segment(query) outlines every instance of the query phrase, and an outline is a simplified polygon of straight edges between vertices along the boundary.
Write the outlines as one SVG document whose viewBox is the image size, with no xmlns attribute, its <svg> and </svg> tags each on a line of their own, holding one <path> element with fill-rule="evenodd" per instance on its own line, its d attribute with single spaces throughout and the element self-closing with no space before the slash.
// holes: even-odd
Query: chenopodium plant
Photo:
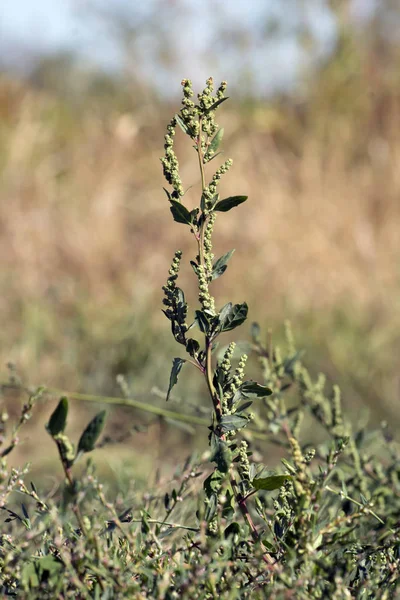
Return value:
<svg viewBox="0 0 400 600">
<path fill-rule="evenodd" d="M 67 397 L 62 397 L 52 414 L 45 428 L 56 444 L 64 473 L 66 484 L 64 498 L 65 505 L 72 501 L 74 509 L 76 515 L 80 526 L 84 531 L 83 519 L 77 502 L 76 501 L 79 489 L 79 481 L 73 477 L 72 468 L 83 455 L 94 450 L 96 443 L 102 432 L 106 421 L 106 411 L 102 410 L 90 421 L 80 436 L 76 451 L 74 446 L 65 432 L 67 422 L 69 407 L 69 403 Z"/>
<path fill-rule="evenodd" d="M 257 489 L 272 490 L 280 488 L 285 481 L 291 479 L 290 475 L 276 475 L 261 478 L 252 473 L 246 440 L 238 441 L 238 432 L 248 426 L 254 416 L 248 411 L 254 398 L 264 398 L 273 393 L 271 389 L 252 380 L 245 379 L 246 354 L 242 354 L 236 367 L 231 366 L 236 343 L 230 343 L 220 360 L 214 360 L 218 337 L 241 325 L 247 319 L 248 307 L 246 302 L 234 304 L 230 302 L 218 309 L 210 288 L 212 282 L 224 274 L 234 250 L 229 251 L 215 261 L 212 249 L 212 236 L 218 213 L 225 213 L 245 202 L 248 196 L 240 195 L 220 199 L 219 188 L 221 180 L 231 167 L 233 161 L 229 158 L 209 176 L 207 172 L 218 155 L 224 131 L 215 121 L 216 110 L 228 99 L 225 95 L 226 82 L 222 82 L 215 93 L 213 79 L 209 78 L 196 103 L 192 100 L 194 94 L 190 79 L 182 80 L 183 93 L 182 108 L 168 124 L 165 139 L 165 155 L 161 160 L 165 178 L 173 190 L 165 189 L 174 221 L 187 226 L 197 245 L 197 255 L 190 262 L 197 280 L 199 308 L 195 310 L 193 322 L 188 324 L 188 307 L 183 290 L 176 285 L 183 252 L 176 250 L 169 272 L 167 283 L 164 287 L 164 313 L 171 323 L 172 333 L 176 341 L 185 348 L 188 358 L 174 358 L 167 395 L 167 401 L 184 364 L 188 363 L 204 375 L 212 405 L 212 419 L 209 436 L 211 459 L 215 464 L 214 470 L 204 482 L 205 505 L 202 517 L 208 524 L 208 534 L 218 534 L 222 521 L 226 524 L 239 508 L 255 542 L 262 544 L 248 507 L 249 498 Z M 183 202 L 185 193 L 174 148 L 174 139 L 177 125 L 192 140 L 194 151 L 197 157 L 201 180 L 201 192 L 198 206 L 190 211 Z M 232 522 L 225 528 L 225 536 L 234 533 L 239 527 L 238 523 Z M 202 333 L 201 343 L 190 334 L 197 328 Z M 274 561 L 264 547 L 264 560 L 271 565 Z"/>
</svg>

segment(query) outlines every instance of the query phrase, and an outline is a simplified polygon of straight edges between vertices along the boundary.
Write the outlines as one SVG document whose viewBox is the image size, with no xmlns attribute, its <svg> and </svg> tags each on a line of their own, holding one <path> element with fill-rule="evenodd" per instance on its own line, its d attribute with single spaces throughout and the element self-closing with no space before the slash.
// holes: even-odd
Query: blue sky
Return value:
<svg viewBox="0 0 400 600">
<path fill-rule="evenodd" d="M 10 2 L 5 1 L 0 4 L 0 27 L 1 34 L 20 42 L 27 41 L 32 41 L 40 47 L 46 48 L 53 48 L 65 43 L 73 43 L 75 36 L 79 36 L 79 22 L 76 18 L 73 2 L 66 0 L 14 0 Z"/>
<path fill-rule="evenodd" d="M 332 17 L 324 8 L 324 0 L 216 0 L 158 0 L 158 5 L 171 11 L 171 18 L 161 23 L 164 35 L 175 44 L 173 71 L 166 69 L 163 74 L 158 65 L 160 40 L 149 28 L 139 46 L 137 69 L 163 79 L 161 87 L 172 77 L 181 77 L 194 72 L 201 80 L 211 72 L 218 78 L 220 68 L 225 77 L 231 80 L 240 69 L 249 69 L 263 79 L 280 87 L 291 81 L 301 66 L 301 54 L 295 37 L 290 33 L 300 22 L 309 24 L 322 49 L 328 47 L 334 39 L 335 25 Z M 121 65 L 121 48 L 115 36 L 111 35 L 105 18 L 101 23 L 94 16 L 97 10 L 106 9 L 113 19 L 112 12 L 125 11 L 126 17 L 134 23 L 155 5 L 156 0 L 60 0 L 0 0 L 0 52 L 3 57 L 3 62 L 23 68 L 41 53 L 70 48 L 85 60 L 110 68 Z M 266 5 L 270 15 L 277 17 L 287 35 L 265 44 L 265 37 L 260 30 L 260 16 L 265 15 Z M 222 64 L 208 50 L 219 28 L 225 31 L 226 41 Z M 246 42 L 245 50 L 238 44 L 229 40 L 229 31 L 243 26 L 251 33 Z M 355 5 L 364 12 L 373 6 L 374 0 L 355 0 Z"/>
</svg>

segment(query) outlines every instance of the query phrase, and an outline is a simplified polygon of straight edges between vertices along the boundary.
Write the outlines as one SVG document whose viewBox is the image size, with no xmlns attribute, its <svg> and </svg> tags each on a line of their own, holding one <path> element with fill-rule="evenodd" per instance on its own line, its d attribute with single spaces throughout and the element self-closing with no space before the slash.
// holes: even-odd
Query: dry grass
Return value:
<svg viewBox="0 0 400 600">
<path fill-rule="evenodd" d="M 2 291 L 0 302 L 4 341 L 0 353 L 2 363 L 12 359 L 29 378 L 74 387 L 91 382 L 89 386 L 100 390 L 106 382 L 100 371 L 112 354 L 111 375 L 115 375 L 126 347 L 123 342 L 117 359 L 113 347 L 126 339 L 125 320 L 134 312 L 140 318 L 132 325 L 136 335 L 151 331 L 154 339 L 159 322 L 168 336 L 166 324 L 159 320 L 160 291 L 175 247 L 192 249 L 188 231 L 172 223 L 161 187 L 163 183 L 158 159 L 170 107 L 148 104 L 133 114 L 117 111 L 111 104 L 106 111 L 86 102 L 77 108 L 52 95 L 29 88 L 4 77 L 0 79 L 0 264 Z M 240 107 L 233 104 L 222 111 L 221 123 L 226 129 L 225 147 L 236 163 L 225 183 L 224 193 L 245 193 L 251 197 L 247 207 L 234 210 L 219 224 L 217 255 L 235 247 L 234 261 L 217 292 L 220 299 L 248 300 L 252 318 L 271 323 L 288 316 L 294 321 L 298 315 L 311 315 L 312 344 L 329 345 L 330 358 L 338 369 L 345 367 L 353 353 L 347 339 L 341 341 L 338 351 L 331 315 L 342 309 L 355 316 L 356 327 L 360 325 L 359 349 L 370 343 L 361 337 L 369 327 L 373 351 L 392 358 L 392 350 L 398 342 L 399 300 L 400 171 L 397 167 L 400 156 L 400 102 L 394 93 L 346 111 L 312 96 L 306 109 L 266 103 Z M 196 167 L 186 149 L 181 152 L 183 173 L 188 186 L 197 180 Z M 399 378 L 392 363 L 383 374 L 386 396 L 397 392 Z M 98 366 L 98 353 L 88 362 L 87 349 L 97 349 L 109 339 Z M 136 368 L 144 375 L 147 358 L 147 347 Z M 368 363 L 373 357 L 367 352 L 362 366 L 369 374 Z M 195 187 L 188 192 L 188 203 L 197 191 Z M 143 314 L 149 315 L 146 324 L 140 323 Z M 81 377 L 82 361 L 87 378 Z"/>
</svg>

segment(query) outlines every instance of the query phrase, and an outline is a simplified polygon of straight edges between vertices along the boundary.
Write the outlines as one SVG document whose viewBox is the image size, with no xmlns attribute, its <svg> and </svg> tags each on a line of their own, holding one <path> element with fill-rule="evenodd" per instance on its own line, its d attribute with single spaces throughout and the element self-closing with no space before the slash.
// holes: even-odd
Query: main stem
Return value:
<svg viewBox="0 0 400 600">
<path fill-rule="evenodd" d="M 222 415 L 221 405 L 213 383 L 212 358 L 212 342 L 210 337 L 206 335 L 206 346 L 205 369 L 205 376 L 210 395 L 212 399 L 216 416 L 218 421 Z M 202 119 L 200 116 L 199 123 L 199 135 L 197 141 L 197 149 L 199 165 L 201 177 L 201 184 L 202 194 L 206 188 L 206 184 L 204 162 L 204 158 L 201 145 L 202 137 Z M 198 248 L 199 262 L 202 267 L 205 267 L 204 252 L 204 235 L 207 224 L 207 216 L 205 216 L 201 224 L 198 238 Z"/>
<path fill-rule="evenodd" d="M 230 477 L 230 481 L 231 487 L 243 517 L 249 528 L 254 542 L 260 544 L 263 552 L 263 561 L 267 564 L 269 568 L 272 568 L 275 562 L 261 541 L 257 530 L 246 503 L 246 500 L 239 491 L 234 473 L 231 470 Z M 205 375 L 210 395 L 212 399 L 217 420 L 220 421 L 222 414 L 222 410 L 221 403 L 213 383 L 212 356 L 212 341 L 210 337 L 206 335 Z M 202 120 L 200 117 L 199 122 L 200 127 L 197 143 L 198 158 L 201 177 L 202 194 L 206 187 L 205 171 L 204 166 L 204 158 L 201 146 L 202 128 Z M 205 215 L 200 227 L 199 235 L 197 236 L 199 261 L 201 266 L 205 267 L 204 252 L 204 234 L 207 223 L 207 218 Z M 225 440 L 225 435 L 222 435 L 220 439 Z"/>
</svg>

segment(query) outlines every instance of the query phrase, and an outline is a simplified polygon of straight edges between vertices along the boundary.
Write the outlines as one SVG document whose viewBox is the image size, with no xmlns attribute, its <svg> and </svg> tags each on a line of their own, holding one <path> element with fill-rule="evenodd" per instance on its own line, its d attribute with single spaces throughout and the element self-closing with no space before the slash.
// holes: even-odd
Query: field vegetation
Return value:
<svg viewBox="0 0 400 600">
<path fill-rule="evenodd" d="M 400 278 L 399 262 L 400 48 L 396 36 L 387 34 L 387 15 L 399 16 L 396 5 L 361 27 L 345 18 L 344 2 L 333 5 L 338 31 L 334 49 L 301 75 L 294 89 L 265 98 L 252 93 L 251 84 L 217 108 L 224 154 L 207 164 L 208 177 L 223 163 L 221 199 L 249 196 L 227 211 L 205 197 L 205 181 L 188 137 L 178 126 L 173 140 L 185 193 L 183 197 L 164 162 L 164 174 L 171 185 L 166 199 L 160 159 L 166 127 L 182 106 L 173 92 L 163 97 L 147 80 L 136 81 L 87 71 L 65 55 L 44 60 L 24 81 L 7 71 L 0 75 L 0 309 L 4 334 L 0 354 L 2 392 L 1 501 L 6 524 L 0 546 L 3 595 L 34 598 L 258 598 L 398 598 L 399 449 L 395 441 L 399 424 Z M 188 229 L 203 240 L 212 210 L 219 211 L 212 251 L 216 259 L 234 248 L 226 273 L 211 286 L 218 311 L 208 315 L 210 267 Z M 161 308 L 167 274 L 174 278 L 179 269 L 179 284 L 192 311 L 197 309 L 195 330 L 204 335 L 204 357 L 187 339 L 174 286 L 166 294 L 168 318 L 179 325 L 173 336 Z M 252 395 L 254 415 L 247 415 L 228 394 L 233 381 L 245 401 Z M 175 361 L 182 343 L 205 379 Z M 200 151 L 190 122 L 181 111 L 180 124 Z M 183 201 L 192 217 L 184 227 L 185 214 L 173 203 Z M 206 353 L 220 333 L 225 335 L 211 357 Z M 184 79 L 183 94 L 190 101 L 191 84 Z M 227 349 L 234 339 L 238 347 L 232 357 Z M 207 121 L 207 105 L 196 117 Z M 233 377 L 221 375 L 223 362 Z M 206 281 L 196 269 L 204 266 Z M 193 212 L 198 206 L 203 222 Z"/>
</svg>

